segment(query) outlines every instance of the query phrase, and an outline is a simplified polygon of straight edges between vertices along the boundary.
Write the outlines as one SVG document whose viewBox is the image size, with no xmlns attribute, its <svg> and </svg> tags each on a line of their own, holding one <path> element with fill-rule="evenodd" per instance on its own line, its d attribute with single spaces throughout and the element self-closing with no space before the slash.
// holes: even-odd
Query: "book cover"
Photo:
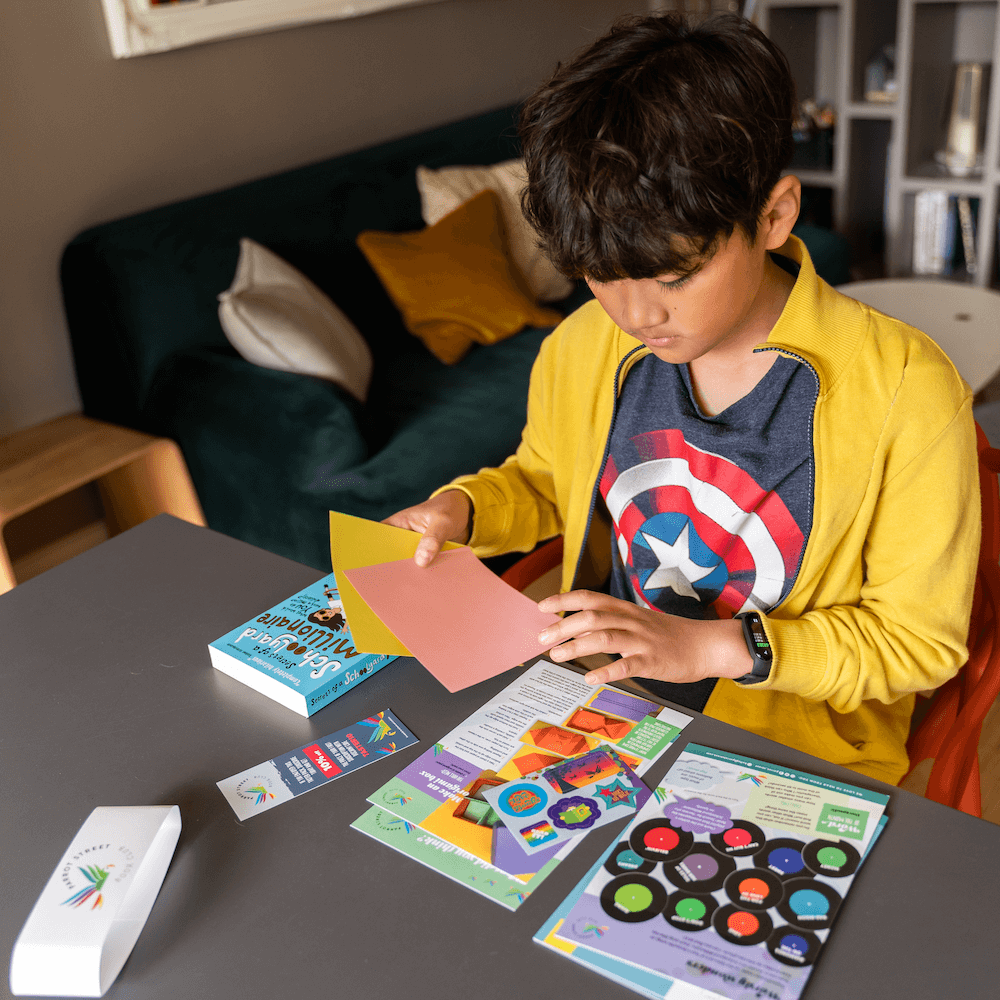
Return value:
<svg viewBox="0 0 1000 1000">
<path fill-rule="evenodd" d="M 251 620 L 243 623 L 210 644 L 209 649 L 213 667 L 307 718 L 389 663 L 395 656 L 361 653 L 356 650 L 344 615 L 334 574 L 330 573 Z"/>
</svg>

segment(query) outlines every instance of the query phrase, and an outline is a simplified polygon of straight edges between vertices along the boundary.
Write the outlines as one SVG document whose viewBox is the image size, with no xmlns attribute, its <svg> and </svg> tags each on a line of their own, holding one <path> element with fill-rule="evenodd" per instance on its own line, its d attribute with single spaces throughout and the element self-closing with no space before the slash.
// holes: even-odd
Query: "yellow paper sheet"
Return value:
<svg viewBox="0 0 1000 1000">
<path fill-rule="evenodd" d="M 345 614 L 355 647 L 359 652 L 409 656 L 410 652 L 369 608 L 346 577 L 345 570 L 413 557 L 421 536 L 416 532 L 338 512 L 330 511 L 330 538 L 331 560 Z M 446 542 L 442 548 L 449 549 L 461 547 L 458 543 Z"/>
</svg>

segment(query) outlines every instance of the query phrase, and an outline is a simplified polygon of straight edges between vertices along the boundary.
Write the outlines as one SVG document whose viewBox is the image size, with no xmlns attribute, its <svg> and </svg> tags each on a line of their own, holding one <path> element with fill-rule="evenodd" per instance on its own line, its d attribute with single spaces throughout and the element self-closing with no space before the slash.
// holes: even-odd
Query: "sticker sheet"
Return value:
<svg viewBox="0 0 1000 1000">
<path fill-rule="evenodd" d="M 568 759 L 537 773 L 484 790 L 484 797 L 497 814 L 517 845 L 529 855 L 569 840 L 577 835 L 629 816 L 642 806 L 649 797 L 649 791 L 613 749 L 605 746 Z"/>
<path fill-rule="evenodd" d="M 764 996 L 777 1000 L 797 1000 L 824 945 L 862 859 L 880 827 L 889 796 L 707 747 L 688 745 L 566 915 L 554 936 L 570 950 L 581 946 L 604 957 L 687 985 L 683 997 L 720 996 L 738 1000 Z"/>
</svg>

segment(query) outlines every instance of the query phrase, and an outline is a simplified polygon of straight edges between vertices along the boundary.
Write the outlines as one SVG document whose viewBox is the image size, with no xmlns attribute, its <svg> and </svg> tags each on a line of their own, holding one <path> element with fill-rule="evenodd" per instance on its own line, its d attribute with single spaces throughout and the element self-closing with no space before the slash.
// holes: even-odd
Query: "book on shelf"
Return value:
<svg viewBox="0 0 1000 1000">
<path fill-rule="evenodd" d="M 918 275 L 950 275 L 960 270 L 974 276 L 977 269 L 977 256 L 975 242 L 976 217 L 978 205 L 974 199 L 964 195 L 955 196 L 941 190 L 928 190 L 917 193 L 914 200 L 913 255 L 913 274 Z"/>
<path fill-rule="evenodd" d="M 383 654 L 360 653 L 355 649 L 342 607 L 334 573 L 331 573 L 209 644 L 209 650 L 213 667 L 307 718 L 383 667 L 396 657 Z"/>
</svg>

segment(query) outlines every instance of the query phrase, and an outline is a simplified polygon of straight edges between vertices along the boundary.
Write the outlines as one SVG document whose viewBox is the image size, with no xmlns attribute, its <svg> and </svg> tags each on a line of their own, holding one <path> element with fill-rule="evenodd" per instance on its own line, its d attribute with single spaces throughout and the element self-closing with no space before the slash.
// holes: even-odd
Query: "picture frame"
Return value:
<svg viewBox="0 0 1000 1000">
<path fill-rule="evenodd" d="M 101 0 L 114 58 L 129 58 L 236 36 L 278 30 L 303 24 L 360 16 L 392 8 L 440 2 L 442 0 Z"/>
</svg>

